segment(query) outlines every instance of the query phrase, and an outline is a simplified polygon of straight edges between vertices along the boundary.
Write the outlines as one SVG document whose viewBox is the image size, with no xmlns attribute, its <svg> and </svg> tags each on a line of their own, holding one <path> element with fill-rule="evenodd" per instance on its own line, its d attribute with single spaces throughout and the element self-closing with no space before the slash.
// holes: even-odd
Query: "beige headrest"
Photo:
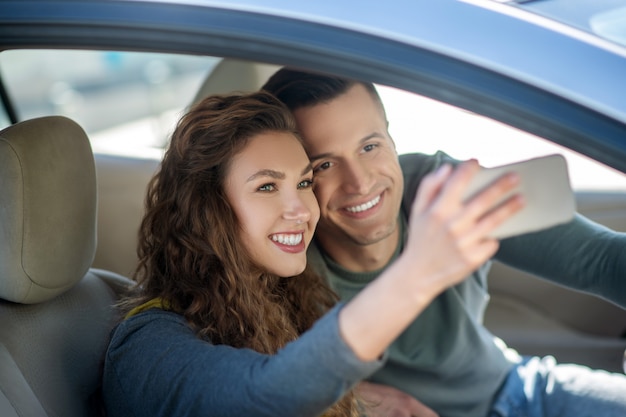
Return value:
<svg viewBox="0 0 626 417">
<path fill-rule="evenodd" d="M 0 131 L 0 298 L 18 303 L 37 303 L 54 297 L 69 289 L 85 275 L 93 260 L 96 244 L 96 206 L 97 202 L 95 168 L 93 156 L 88 138 L 82 128 L 70 119 L 58 116 L 53 116 L 24 121 Z"/>
<path fill-rule="evenodd" d="M 210 95 L 237 92 L 251 92 L 258 91 L 272 74 L 282 67 L 276 65 L 260 63 L 229 58 L 223 58 L 214 68 L 207 77 L 198 91 L 191 104 L 194 105 Z"/>
</svg>

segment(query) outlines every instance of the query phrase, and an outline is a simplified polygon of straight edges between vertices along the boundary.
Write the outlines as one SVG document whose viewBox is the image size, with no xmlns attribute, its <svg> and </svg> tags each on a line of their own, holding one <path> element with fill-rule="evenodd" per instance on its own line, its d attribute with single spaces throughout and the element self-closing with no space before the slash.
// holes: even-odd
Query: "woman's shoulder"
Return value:
<svg viewBox="0 0 626 417">
<path fill-rule="evenodd" d="M 135 343 L 149 343 L 156 344 L 165 343 L 172 338 L 176 338 L 187 337 L 197 339 L 196 335 L 191 327 L 183 316 L 174 312 L 158 308 L 151 308 L 124 319 L 114 328 L 111 337 L 110 347 L 115 347 L 122 344 Z"/>
</svg>

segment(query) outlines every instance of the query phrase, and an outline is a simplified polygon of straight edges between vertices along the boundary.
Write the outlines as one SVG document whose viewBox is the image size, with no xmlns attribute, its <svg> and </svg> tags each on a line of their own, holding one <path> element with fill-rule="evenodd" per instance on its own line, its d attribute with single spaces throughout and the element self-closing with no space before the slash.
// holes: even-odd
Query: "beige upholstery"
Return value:
<svg viewBox="0 0 626 417">
<path fill-rule="evenodd" d="M 96 185 L 93 155 L 86 135 L 77 124 L 64 117 L 46 117 L 19 123 L 0 132 L 0 324 L 0 416 L 38 416 L 81 417 L 97 415 L 96 395 L 99 382 L 101 361 L 115 317 L 113 305 L 121 291 L 130 284 L 129 280 L 109 272 L 89 269 L 94 256 L 96 235 Z"/>
<path fill-rule="evenodd" d="M 84 162 L 92 159 L 90 146 L 85 134 L 79 126 L 65 118 L 51 117 L 18 124 L 2 132 L 0 140 L 0 185 L 2 204 L 0 227 L 4 239 L 9 240 L 0 250 L 0 274 L 13 278 L 0 281 L 0 297 L 7 300 L 24 303 L 32 303 L 52 298 L 75 284 L 84 274 L 91 264 L 95 248 L 96 236 L 95 225 L 92 220 L 96 206 L 95 170 L 93 164 Z"/>
<path fill-rule="evenodd" d="M 95 154 L 95 159 L 98 184 L 98 245 L 92 266 L 116 272 L 125 276 L 132 276 L 138 263 L 137 251 L 138 231 L 143 215 L 147 184 L 158 168 L 161 159 L 153 159 L 101 154 Z"/>
<path fill-rule="evenodd" d="M 237 92 L 254 92 L 261 88 L 268 78 L 281 67 L 281 66 L 227 58 L 223 58 L 215 67 L 204 81 L 191 104 L 195 104 L 210 95 Z"/>
</svg>

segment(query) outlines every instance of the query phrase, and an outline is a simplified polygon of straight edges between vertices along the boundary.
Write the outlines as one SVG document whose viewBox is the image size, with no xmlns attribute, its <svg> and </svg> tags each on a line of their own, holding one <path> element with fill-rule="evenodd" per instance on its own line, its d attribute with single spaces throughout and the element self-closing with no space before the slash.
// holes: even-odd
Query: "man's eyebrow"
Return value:
<svg viewBox="0 0 626 417">
<path fill-rule="evenodd" d="M 376 137 L 380 138 L 384 138 L 384 135 L 378 132 L 373 132 L 371 133 L 360 140 L 359 143 L 361 144 L 373 138 L 377 138 Z"/>
<path fill-rule="evenodd" d="M 359 141 L 359 145 L 360 145 L 375 137 L 384 138 L 384 135 L 378 132 L 373 132 L 364 137 Z M 320 159 L 324 159 L 332 156 L 332 153 L 323 153 L 321 154 L 308 156 L 311 161 L 315 161 Z"/>
<path fill-rule="evenodd" d="M 324 159 L 330 157 L 331 155 L 331 153 L 325 153 L 321 154 L 309 156 L 309 158 L 312 162 L 320 159 Z"/>
</svg>

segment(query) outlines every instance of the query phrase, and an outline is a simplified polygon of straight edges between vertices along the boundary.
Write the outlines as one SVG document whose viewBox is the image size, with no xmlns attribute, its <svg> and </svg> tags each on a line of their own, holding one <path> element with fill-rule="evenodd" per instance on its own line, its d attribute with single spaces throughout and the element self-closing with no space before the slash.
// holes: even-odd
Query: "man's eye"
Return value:
<svg viewBox="0 0 626 417">
<path fill-rule="evenodd" d="M 317 172 L 323 171 L 331 167 L 333 165 L 329 162 L 323 162 L 315 167 L 314 169 L 314 173 Z"/>
<path fill-rule="evenodd" d="M 366 152 L 370 152 L 375 149 L 378 145 L 376 144 L 368 144 L 364 146 L 363 151 Z"/>
<path fill-rule="evenodd" d="M 258 188 L 258 191 L 270 192 L 275 190 L 276 189 L 275 184 L 268 183 L 263 185 Z"/>
<path fill-rule="evenodd" d="M 300 189 L 304 189 L 311 188 L 313 184 L 313 180 L 311 179 L 307 179 L 302 181 L 298 184 L 298 188 Z"/>
</svg>

